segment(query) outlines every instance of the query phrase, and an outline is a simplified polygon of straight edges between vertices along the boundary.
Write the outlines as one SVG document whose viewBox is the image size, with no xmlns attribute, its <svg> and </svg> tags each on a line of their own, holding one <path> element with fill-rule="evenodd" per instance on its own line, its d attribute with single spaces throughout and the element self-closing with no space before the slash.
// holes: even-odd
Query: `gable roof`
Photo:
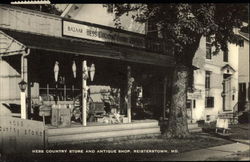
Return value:
<svg viewBox="0 0 250 162">
<path fill-rule="evenodd" d="M 249 33 L 246 33 L 239 31 L 239 35 L 248 41 L 249 41 Z"/>
<path fill-rule="evenodd" d="M 222 71 L 227 69 L 228 70 L 233 71 L 231 72 L 235 72 L 235 69 L 231 66 L 228 64 L 227 64 L 221 68 Z"/>
</svg>

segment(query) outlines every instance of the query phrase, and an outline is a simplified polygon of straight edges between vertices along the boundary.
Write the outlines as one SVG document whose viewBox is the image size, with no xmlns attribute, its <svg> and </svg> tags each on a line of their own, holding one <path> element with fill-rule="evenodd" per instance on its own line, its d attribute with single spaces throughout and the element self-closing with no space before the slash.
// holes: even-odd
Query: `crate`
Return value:
<svg viewBox="0 0 250 162">
<path fill-rule="evenodd" d="M 129 117 L 123 117 L 122 119 L 122 123 L 129 123 L 128 118 Z"/>
<path fill-rule="evenodd" d="M 71 114 L 70 109 L 66 108 L 52 108 L 52 113 L 51 124 L 52 126 L 61 127 L 69 127 L 71 124 Z"/>
</svg>

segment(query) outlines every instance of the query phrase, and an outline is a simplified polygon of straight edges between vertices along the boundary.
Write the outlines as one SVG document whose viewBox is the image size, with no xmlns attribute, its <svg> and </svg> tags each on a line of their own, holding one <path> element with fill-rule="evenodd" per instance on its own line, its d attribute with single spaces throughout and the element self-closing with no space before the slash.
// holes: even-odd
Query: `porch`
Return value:
<svg viewBox="0 0 250 162">
<path fill-rule="evenodd" d="M 109 141 L 114 141 L 119 140 L 139 138 L 152 137 L 160 136 L 161 134 L 159 122 L 158 120 L 147 119 L 145 120 L 132 120 L 131 123 L 121 124 L 111 124 L 113 125 L 107 124 L 93 123 L 87 123 L 87 127 L 84 127 L 80 124 L 73 124 L 69 127 L 62 128 L 58 128 L 50 125 L 46 125 L 45 137 L 47 145 L 57 145 L 71 143 L 71 144 L 79 142 Z M 202 131 L 200 127 L 199 128 L 197 123 L 188 123 L 189 133 L 201 132 Z"/>
<path fill-rule="evenodd" d="M 12 43 L 12 46 L 6 47 L 6 51 L 1 53 L 2 62 L 4 63 L 15 72 L 15 78 L 8 77 L 8 81 L 15 85 L 12 94 L 21 94 L 17 83 L 23 80 L 27 83 L 27 88 L 23 93 L 27 96 L 20 99 L 27 102 L 21 103 L 24 114 L 21 118 L 36 120 L 33 114 L 39 114 L 41 119 L 41 106 L 47 107 L 49 112 L 54 108 L 67 110 L 70 107 L 75 107 L 77 102 L 80 111 L 81 120 L 81 124 L 69 124 L 59 128 L 48 126 L 48 139 L 49 143 L 61 139 L 67 141 L 74 139 L 108 138 L 114 136 L 121 136 L 145 134 L 159 134 L 160 130 L 157 120 L 164 115 L 168 99 L 170 95 L 171 77 L 172 66 L 174 62 L 172 56 L 146 51 L 148 50 L 121 46 L 110 44 L 78 39 L 53 37 L 2 29 L 1 36 L 6 42 L 5 44 Z M 88 114 L 86 106 L 90 103 L 86 99 L 94 93 L 87 92 L 87 86 L 107 86 L 118 91 L 114 112 L 104 110 L 103 105 L 101 111 L 107 114 L 118 114 L 124 117 L 127 122 L 119 122 L 115 124 L 106 125 L 100 122 L 94 122 L 87 119 Z M 96 71 L 93 81 L 85 78 L 84 61 L 87 62 L 85 66 L 89 66 L 94 62 Z M 55 73 L 55 63 L 59 63 L 60 70 L 57 70 L 57 76 Z M 147 113 L 140 114 L 142 109 L 146 109 Z M 69 123 L 71 123 L 71 115 L 68 115 Z M 7 85 L 3 91 L 9 91 Z M 34 112 L 37 105 L 39 112 Z M 75 63 L 75 71 L 71 68 Z M 110 90 L 104 93 L 111 94 Z M 14 103 L 19 104 L 20 100 Z M 8 69 L 6 73 L 9 77 Z M 52 116 L 50 112 L 48 118 Z M 69 114 L 73 114 L 71 110 Z M 21 98 L 17 95 L 16 98 Z M 75 98 L 80 95 L 78 99 Z"/>
</svg>

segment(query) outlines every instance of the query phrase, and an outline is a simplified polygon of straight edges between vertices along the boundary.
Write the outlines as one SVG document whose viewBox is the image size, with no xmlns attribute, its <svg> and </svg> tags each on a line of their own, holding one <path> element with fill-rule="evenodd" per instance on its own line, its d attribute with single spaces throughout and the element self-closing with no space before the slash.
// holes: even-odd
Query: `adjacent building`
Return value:
<svg viewBox="0 0 250 162">
<path fill-rule="evenodd" d="M 240 47 L 239 48 L 239 64 L 238 62 L 239 68 L 239 74 L 238 78 L 239 82 L 238 88 L 239 86 L 238 95 L 238 101 L 239 101 L 238 105 L 239 111 L 243 111 L 247 109 L 246 108 L 249 110 L 250 89 L 250 81 L 249 77 L 250 73 L 250 65 L 249 46 L 249 33 L 246 33 L 239 31 L 239 35 L 243 38 L 242 46 Z"/>
<path fill-rule="evenodd" d="M 242 109 L 243 105 L 247 101 L 249 100 L 249 36 L 241 32 L 238 32 L 238 35 L 243 39 L 241 45 L 228 44 L 228 52 L 220 51 L 217 55 L 213 55 L 212 53 L 214 49 L 211 45 L 211 38 L 201 38 L 199 49 L 197 51 L 193 61 L 193 64 L 200 68 L 194 71 L 194 89 L 192 93 L 188 92 L 188 98 L 187 102 L 188 112 L 189 117 L 194 121 L 200 120 L 204 120 L 208 122 L 216 120 L 220 113 L 234 112 Z"/>
</svg>

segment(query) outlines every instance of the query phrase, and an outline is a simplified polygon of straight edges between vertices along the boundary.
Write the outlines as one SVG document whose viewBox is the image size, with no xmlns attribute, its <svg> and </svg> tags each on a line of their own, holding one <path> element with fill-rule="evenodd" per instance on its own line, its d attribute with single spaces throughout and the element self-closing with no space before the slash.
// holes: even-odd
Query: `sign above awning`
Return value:
<svg viewBox="0 0 250 162">
<path fill-rule="evenodd" d="M 141 48 L 146 48 L 145 38 L 141 35 L 134 34 L 122 32 L 118 32 L 114 30 L 102 28 L 100 27 L 88 25 L 87 23 L 79 23 L 67 21 L 63 20 L 63 36 L 69 36 L 73 37 L 86 39 L 104 42 L 108 42 L 118 44 Z"/>
<path fill-rule="evenodd" d="M 18 42 L 24 51 L 25 47 L 26 48 L 42 50 L 60 53 L 80 55 L 96 57 L 103 58 L 114 59 L 124 61 L 139 63 L 149 64 L 168 67 L 174 66 L 175 62 L 173 57 L 166 55 L 158 54 L 160 53 L 149 52 L 145 50 L 130 47 L 126 47 L 112 44 L 104 42 L 100 42 L 88 40 L 60 37 L 55 37 L 44 35 L 18 31 L 15 30 L 3 29 L 0 28 L 0 31 L 7 37 L 11 38 L 11 41 Z M 10 53 L 3 52 L 5 53 L 0 53 L 1 56 L 10 56 Z M 13 48 L 13 51 L 21 49 L 19 48 Z M 33 55 L 32 51 L 30 55 Z M 22 54 L 20 53 L 14 53 L 17 54 Z"/>
</svg>

